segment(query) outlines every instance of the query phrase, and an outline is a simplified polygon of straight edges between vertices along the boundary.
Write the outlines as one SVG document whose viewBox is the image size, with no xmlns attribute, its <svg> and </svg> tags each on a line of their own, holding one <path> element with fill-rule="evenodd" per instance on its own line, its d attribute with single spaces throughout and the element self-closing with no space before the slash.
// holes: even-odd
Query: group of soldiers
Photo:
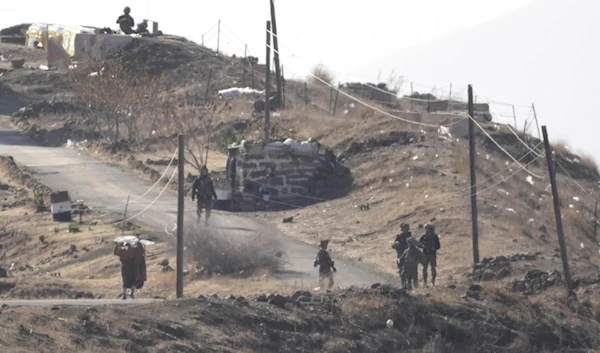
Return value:
<svg viewBox="0 0 600 353">
<path fill-rule="evenodd" d="M 396 235 L 392 248 L 396 250 L 397 256 L 397 264 L 403 288 L 410 290 L 418 287 L 418 265 L 422 264 L 423 268 L 422 272 L 424 285 L 427 286 L 428 272 L 428 267 L 431 267 L 431 284 L 435 286 L 437 261 L 437 252 L 440 248 L 440 241 L 433 224 L 425 224 L 425 234 L 418 240 L 412 236 L 409 223 L 401 223 L 401 233 Z"/>
<path fill-rule="evenodd" d="M 419 240 L 412 236 L 409 223 L 401 223 L 401 233 L 396 235 L 392 248 L 396 250 L 397 256 L 396 262 L 401 281 L 402 287 L 408 290 L 418 287 L 418 266 L 420 263 L 423 267 L 422 272 L 424 285 L 427 286 L 428 272 L 429 267 L 431 270 L 431 284 L 435 287 L 437 260 L 437 252 L 440 248 L 440 241 L 433 224 L 425 224 L 425 234 L 421 236 Z M 318 252 L 314 263 L 314 267 L 319 267 L 319 288 L 324 288 L 325 280 L 328 280 L 327 289 L 332 289 L 334 282 L 332 273 L 336 272 L 335 264 L 330 254 L 327 250 L 329 240 L 321 240 Z"/>
</svg>

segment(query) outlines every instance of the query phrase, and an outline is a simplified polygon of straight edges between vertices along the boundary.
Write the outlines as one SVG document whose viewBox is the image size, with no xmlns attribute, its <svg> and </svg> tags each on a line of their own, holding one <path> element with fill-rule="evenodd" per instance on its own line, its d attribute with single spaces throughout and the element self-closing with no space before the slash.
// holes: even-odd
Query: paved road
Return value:
<svg viewBox="0 0 600 353">
<path fill-rule="evenodd" d="M 6 117 L 0 116 L 0 154 L 13 156 L 18 164 L 36 173 L 35 177 L 54 190 L 67 190 L 73 200 L 83 199 L 88 206 L 102 210 L 112 206 L 112 211 L 122 213 L 129 193 L 133 199 L 149 190 L 151 185 L 142 181 L 138 176 L 124 167 L 106 164 L 84 152 L 73 149 L 38 146 L 31 140 L 11 128 Z M 292 283 L 316 285 L 316 271 L 312 265 L 316 252 L 316 248 L 305 243 L 280 235 L 289 263 L 284 271 L 276 275 Z M 163 229 L 173 230 L 176 221 L 177 199 L 175 194 L 167 190 L 154 205 L 138 217 L 136 221 L 159 231 L 168 236 Z M 341 286 L 355 285 L 359 286 L 392 280 L 391 276 L 383 275 L 338 258 L 336 262 L 337 272 L 336 283 Z M 251 233 L 265 231 L 264 226 L 249 219 L 232 213 L 215 211 L 211 220 L 214 226 L 238 236 L 246 236 Z M 162 187 L 158 186 L 143 198 L 129 205 L 127 214 L 131 216 L 144 209 L 158 194 Z M 186 200 L 186 219 L 191 222 L 195 221 L 194 206 L 190 200 Z M 166 176 L 171 177 L 171 169 Z"/>
<path fill-rule="evenodd" d="M 136 299 L 132 300 L 128 299 L 127 300 L 117 299 L 48 299 L 36 300 L 32 299 L 30 300 L 0 300 L 0 306 L 6 305 L 12 307 L 18 306 L 37 307 L 41 306 L 45 307 L 60 306 L 86 306 L 119 305 L 142 305 L 160 302 L 163 300 L 153 299 Z"/>
</svg>

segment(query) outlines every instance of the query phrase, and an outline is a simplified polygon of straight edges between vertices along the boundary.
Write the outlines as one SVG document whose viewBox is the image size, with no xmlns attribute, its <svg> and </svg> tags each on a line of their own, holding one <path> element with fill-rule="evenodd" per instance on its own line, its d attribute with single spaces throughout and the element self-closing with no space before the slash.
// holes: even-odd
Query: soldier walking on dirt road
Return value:
<svg viewBox="0 0 600 353">
<path fill-rule="evenodd" d="M 203 166 L 200 171 L 200 176 L 194 182 L 192 189 L 192 202 L 197 198 L 197 209 L 198 223 L 200 220 L 202 212 L 202 208 L 205 208 L 206 211 L 205 224 L 207 224 L 210 217 L 212 206 L 212 199 L 217 200 L 217 197 L 212 179 L 208 175 L 208 170 L 206 166 Z"/>
<path fill-rule="evenodd" d="M 327 249 L 328 244 L 329 240 L 321 240 L 320 247 L 316 258 L 314 262 L 314 267 L 319 266 L 319 288 L 324 288 L 324 282 L 326 278 L 328 281 L 328 291 L 332 288 L 334 284 L 333 273 L 337 271 L 334 262 L 331 257 Z"/>
<path fill-rule="evenodd" d="M 440 248 L 440 243 L 438 235 L 435 232 L 435 227 L 431 224 L 426 224 L 425 229 L 426 233 L 420 238 L 420 242 L 423 246 L 424 261 L 423 262 L 423 277 L 424 285 L 427 286 L 427 275 L 428 277 L 427 269 L 430 265 L 431 269 L 431 282 L 434 287 L 435 285 L 436 274 L 437 260 L 437 252 Z"/>
</svg>

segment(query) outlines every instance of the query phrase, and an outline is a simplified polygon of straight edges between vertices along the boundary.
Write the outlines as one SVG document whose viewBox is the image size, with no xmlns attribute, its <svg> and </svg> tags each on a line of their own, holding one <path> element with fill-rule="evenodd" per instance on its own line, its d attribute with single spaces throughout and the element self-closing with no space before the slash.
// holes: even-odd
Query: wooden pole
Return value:
<svg viewBox="0 0 600 353">
<path fill-rule="evenodd" d="M 130 195 L 129 193 L 126 204 L 124 211 L 124 215 L 123 218 L 124 220 L 127 219 L 127 214 L 128 204 L 130 199 Z M 122 235 L 124 234 L 125 224 L 126 223 L 123 223 L 122 230 Z"/>
<path fill-rule="evenodd" d="M 538 121 L 536 112 L 534 104 L 532 102 L 532 108 L 534 117 L 536 124 L 536 125 L 538 132 L 538 138 L 542 138 L 541 136 L 539 123 Z"/>
<path fill-rule="evenodd" d="M 340 86 L 339 84 L 337 90 L 336 88 L 336 92 L 335 99 L 333 109 L 333 114 L 335 117 L 337 105 L 339 93 Z"/>
<path fill-rule="evenodd" d="M 204 46 L 204 35 L 202 35 L 202 46 Z"/>
<path fill-rule="evenodd" d="M 478 226 L 477 192 L 476 183 L 476 167 L 475 160 L 476 156 L 475 143 L 474 105 L 472 85 L 468 85 L 468 103 L 469 125 L 469 146 L 470 168 L 470 175 L 471 181 L 470 186 L 472 226 L 472 247 L 474 264 L 479 263 L 480 259 L 479 255 Z"/>
<path fill-rule="evenodd" d="M 217 55 L 219 55 L 220 41 L 220 27 L 221 21 L 219 18 L 218 25 L 217 42 Z"/>
<path fill-rule="evenodd" d="M 512 105 L 512 110 L 513 114 L 514 124 L 515 129 L 519 128 L 518 127 L 517 124 L 517 120 L 516 116 L 515 107 L 516 106 Z"/>
<path fill-rule="evenodd" d="M 281 69 L 281 76 L 282 86 L 281 84 L 282 89 L 282 93 L 281 108 L 285 108 L 286 99 L 285 92 L 285 80 L 284 67 L 282 64 Z"/>
<path fill-rule="evenodd" d="M 178 197 L 177 220 L 177 247 L 176 270 L 176 298 L 183 298 L 183 264 L 184 234 L 183 232 L 184 228 L 184 167 L 184 135 L 179 133 L 179 145 L 178 149 L 179 155 L 178 164 Z"/>
<path fill-rule="evenodd" d="M 280 61 L 278 42 L 278 35 L 276 21 L 274 0 L 270 0 L 271 19 L 272 27 L 274 56 L 274 60 L 276 79 L 277 93 L 275 101 L 278 107 L 281 106 L 283 98 L 282 97 L 283 92 L 282 83 L 282 79 Z"/>
<path fill-rule="evenodd" d="M 451 101 L 452 93 L 452 83 L 450 83 L 449 90 L 449 97 L 448 99 L 449 103 Z"/>
<path fill-rule="evenodd" d="M 266 43 L 266 54 L 265 77 L 265 113 L 264 136 L 264 144 L 268 143 L 270 140 L 270 83 L 270 61 L 271 63 L 270 57 L 271 53 L 270 49 L 271 45 L 271 22 L 267 20 Z"/>
<path fill-rule="evenodd" d="M 569 297 L 572 293 L 572 284 L 570 270 L 569 266 L 566 246 L 564 236 L 562 220 L 559 197 L 556 181 L 552 152 L 548 138 L 546 126 L 542 126 L 542 131 L 547 162 L 552 190 L 555 215 L 558 237 L 563 268 L 568 293 Z"/>
</svg>

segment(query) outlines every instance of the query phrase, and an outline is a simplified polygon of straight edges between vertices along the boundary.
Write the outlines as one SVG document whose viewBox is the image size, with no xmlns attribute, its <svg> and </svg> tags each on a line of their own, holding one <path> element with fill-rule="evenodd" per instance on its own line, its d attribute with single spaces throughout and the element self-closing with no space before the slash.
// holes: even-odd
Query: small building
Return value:
<svg viewBox="0 0 600 353">
<path fill-rule="evenodd" d="M 226 169 L 228 183 L 226 187 L 231 190 L 231 199 L 233 203 L 233 209 L 245 209 L 244 205 L 249 205 L 259 202 L 271 201 L 275 204 L 280 203 L 306 204 L 319 199 L 314 196 L 323 196 L 331 192 L 340 191 L 350 185 L 352 181 L 349 169 L 338 162 L 333 152 L 327 147 L 313 140 L 303 141 L 297 141 L 289 138 L 283 141 L 275 141 L 265 144 L 258 142 L 251 142 L 243 141 L 228 148 L 228 157 Z"/>
</svg>

